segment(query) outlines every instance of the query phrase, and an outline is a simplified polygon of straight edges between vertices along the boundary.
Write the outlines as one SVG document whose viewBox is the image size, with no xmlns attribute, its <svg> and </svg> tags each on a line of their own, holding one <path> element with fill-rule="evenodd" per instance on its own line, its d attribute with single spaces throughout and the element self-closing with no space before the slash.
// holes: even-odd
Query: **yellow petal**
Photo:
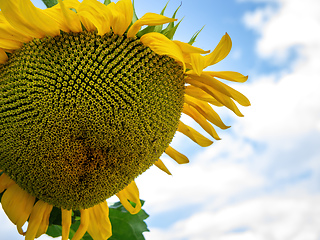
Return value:
<svg viewBox="0 0 320 240">
<path fill-rule="evenodd" d="M 39 32 L 43 33 L 44 35 L 55 36 L 59 35 L 60 34 L 60 30 L 59 25 L 56 21 L 47 15 L 42 12 L 44 11 L 40 9 L 35 7 L 30 0 L 20 0 L 19 3 L 19 8 L 21 15 L 27 22 L 31 23 L 37 28 Z"/>
<path fill-rule="evenodd" d="M 82 209 L 84 210 L 80 210 L 81 216 L 80 224 L 77 230 L 72 239 L 73 240 L 78 240 L 82 239 L 82 238 L 88 229 L 90 223 L 89 214 L 89 209 Z"/>
<path fill-rule="evenodd" d="M 231 126 L 226 126 L 223 122 L 220 117 L 212 108 L 209 104 L 205 102 L 194 98 L 190 96 L 185 95 L 185 103 L 193 107 L 202 115 L 209 121 L 217 126 L 222 129 L 226 129 L 230 127 Z"/>
<path fill-rule="evenodd" d="M 180 121 L 177 131 L 178 131 L 189 137 L 189 138 L 195 142 L 199 145 L 203 147 L 205 147 L 210 146 L 213 142 L 207 138 L 205 137 L 194 129 L 186 125 L 182 122 Z"/>
<path fill-rule="evenodd" d="M 3 50 L 7 53 L 13 53 L 15 51 L 11 49 L 1 49 Z"/>
<path fill-rule="evenodd" d="M 31 212 L 30 219 L 29 217 L 29 222 L 25 237 L 25 240 L 33 240 L 41 235 L 45 233 L 48 227 L 50 214 L 53 206 L 41 200 L 38 200 L 34 206 Z"/>
<path fill-rule="evenodd" d="M 5 49 L 19 49 L 22 45 L 22 43 L 17 41 L 5 39 L 1 39 L 0 37 L 0 48 Z"/>
<path fill-rule="evenodd" d="M 108 32 L 110 31 L 111 14 L 110 9 L 106 5 L 101 3 L 101 2 L 94 0 L 84 0 L 79 7 L 77 12 L 81 19 L 82 23 L 85 25 L 86 29 L 90 28 L 91 30 L 92 26 L 87 26 L 90 25 L 86 22 L 84 23 L 84 18 L 85 18 L 90 22 L 97 28 L 98 32 L 99 35 L 103 35 Z"/>
<path fill-rule="evenodd" d="M 139 191 L 134 181 L 133 180 L 130 184 L 118 193 L 116 194 L 122 204 L 131 214 L 135 214 L 139 212 L 141 209 L 141 204 L 139 196 Z M 129 201 L 134 202 L 136 205 L 134 208 Z"/>
<path fill-rule="evenodd" d="M 4 173 L 2 173 L 0 177 L 0 193 L 2 192 L 13 184 L 15 184 L 15 182 L 9 178 L 9 176 Z"/>
<path fill-rule="evenodd" d="M 231 71 L 206 71 L 205 73 L 210 75 L 214 77 L 216 77 L 227 80 L 237 82 L 242 82 L 240 83 L 247 81 L 248 77 L 249 76 L 245 76 L 240 73 Z"/>
<path fill-rule="evenodd" d="M 187 43 L 176 40 L 173 40 L 174 43 L 178 45 L 183 53 L 194 53 L 205 54 L 210 52 L 210 50 L 206 51 L 200 48 L 195 47 Z"/>
<path fill-rule="evenodd" d="M 62 11 L 61 6 L 60 4 L 56 4 L 55 6 L 43 10 L 43 13 L 49 16 L 55 20 L 59 25 L 59 27 L 62 31 L 67 32 L 71 31 L 68 25 L 68 23 L 63 15 Z M 64 8 L 68 9 L 72 8 L 77 10 L 80 3 L 76 0 L 64 0 L 63 3 Z"/>
<path fill-rule="evenodd" d="M 128 38 L 133 37 L 136 35 L 142 26 L 146 25 L 150 26 L 154 26 L 163 24 L 175 21 L 178 19 L 169 18 L 165 16 L 159 14 L 153 13 L 147 13 L 144 15 L 133 24 L 129 29 L 127 35 Z"/>
<path fill-rule="evenodd" d="M 50 8 L 45 9 L 44 12 L 47 15 L 55 19 L 56 19 L 57 23 L 59 24 L 59 28 L 63 31 L 65 32 L 69 32 L 70 30 L 62 14 L 61 8 L 57 6 L 60 4 L 58 4 Z"/>
<path fill-rule="evenodd" d="M 7 61 L 8 57 L 5 51 L 1 49 L 0 50 L 0 64 L 2 64 L 6 62 Z M 1 193 L 1 189 L 0 191 Z"/>
<path fill-rule="evenodd" d="M 20 33 L 24 35 L 33 37 L 34 38 L 41 38 L 45 36 L 45 33 L 42 32 L 37 29 L 32 22 L 27 22 L 29 21 L 25 20 L 21 13 L 19 9 L 19 5 L 20 1 L 5 0 L 1 0 L 0 3 L 0 8 L 5 18 L 11 25 L 14 28 Z"/>
<path fill-rule="evenodd" d="M 189 78 L 185 78 L 186 83 L 188 83 L 192 85 L 202 89 L 204 91 L 209 94 L 216 99 L 225 106 L 231 110 L 238 116 L 243 117 L 243 115 L 238 108 L 231 98 L 223 94 L 222 94 L 213 88 L 207 85 L 193 79 Z"/>
<path fill-rule="evenodd" d="M 144 35 L 140 38 L 140 40 L 143 44 L 147 46 L 156 53 L 160 55 L 167 55 L 182 63 L 185 71 L 186 68 L 182 52 L 180 48 L 174 43 L 172 41 L 162 34 L 156 32 L 152 32 Z"/>
<path fill-rule="evenodd" d="M 204 68 L 205 63 L 204 58 L 204 57 L 199 54 L 195 53 L 191 54 L 190 55 L 191 59 L 191 63 L 193 71 L 199 76 L 201 75 Z"/>
<path fill-rule="evenodd" d="M 24 35 L 18 31 L 13 28 L 7 21 L 4 16 L 2 12 L 0 12 L 0 38 L 3 39 L 7 39 L 15 41 L 26 42 L 30 41 L 32 38 Z"/>
<path fill-rule="evenodd" d="M 69 238 L 70 229 L 72 221 L 71 216 L 72 218 L 72 210 L 68 210 L 64 209 L 61 208 L 61 212 L 62 218 L 61 216 L 62 224 L 61 222 L 62 228 L 62 240 L 68 240 Z"/>
<path fill-rule="evenodd" d="M 227 96 L 231 97 L 230 93 L 229 93 L 221 82 L 215 79 L 209 75 L 205 74 L 201 74 L 201 76 L 197 76 L 196 72 L 190 71 L 186 74 L 188 74 L 188 76 L 194 80 L 198 81 L 211 87 Z"/>
<path fill-rule="evenodd" d="M 1 203 L 4 210 L 10 220 L 16 225 L 17 225 L 18 232 L 23 235 L 23 233 L 22 226 L 25 224 L 29 217 L 33 208 L 35 200 L 35 197 L 32 196 L 22 189 L 15 183 L 9 187 L 8 188 L 4 193 L 2 197 Z"/>
<path fill-rule="evenodd" d="M 36 236 L 36 238 L 40 237 L 43 234 L 45 234 L 48 228 L 49 224 L 49 219 L 53 206 L 49 204 L 46 203 L 46 207 L 44 212 L 43 217 L 38 229 Z"/>
<path fill-rule="evenodd" d="M 228 34 L 226 33 L 221 39 L 219 43 L 215 49 L 209 54 L 205 56 L 204 55 L 205 61 L 205 67 L 215 64 L 222 60 L 228 55 L 230 51 L 232 46 L 232 42 Z"/>
<path fill-rule="evenodd" d="M 131 0 L 121 0 L 116 3 L 117 4 L 112 3 L 106 6 L 110 8 L 111 8 L 112 18 L 112 28 L 115 34 L 122 36 L 129 26 L 132 20 L 133 14 L 133 8 Z"/>
<path fill-rule="evenodd" d="M 223 83 L 211 76 L 206 73 L 202 73 L 200 77 L 194 74 L 193 75 L 191 70 L 190 73 L 188 71 L 188 75 L 193 79 L 209 86 L 223 94 L 236 100 L 240 105 L 245 106 L 250 106 L 250 101 L 242 94 L 234 89 Z"/>
<path fill-rule="evenodd" d="M 179 152 L 170 146 L 169 145 L 165 151 L 165 153 L 177 162 L 177 163 L 182 164 L 189 163 L 189 159 L 184 155 Z"/>
<path fill-rule="evenodd" d="M 87 31 L 93 31 L 97 29 L 96 25 L 98 25 L 96 20 L 98 19 L 91 14 L 91 13 L 84 11 L 82 12 L 77 12 L 78 15 L 81 22 Z"/>
<path fill-rule="evenodd" d="M 215 139 L 218 140 L 220 140 L 220 138 L 215 130 L 212 126 L 206 119 L 206 118 L 199 113 L 194 107 L 187 105 L 189 104 L 184 104 L 183 110 L 183 114 L 184 113 L 188 115 L 196 121 L 203 129 Z"/>
<path fill-rule="evenodd" d="M 154 164 L 156 166 L 160 169 L 165 172 L 169 175 L 173 175 L 171 173 L 162 161 L 163 160 L 158 159 Z"/>
<path fill-rule="evenodd" d="M 80 7 L 80 2 L 77 0 L 62 0 L 64 1 L 64 5 L 68 8 L 73 8 L 77 10 L 78 10 L 79 5 Z M 55 6 L 57 6 L 56 4 Z"/>
<path fill-rule="evenodd" d="M 82 28 L 79 16 L 73 11 L 67 8 L 67 7 L 64 2 L 65 1 L 59 0 L 58 0 L 59 2 L 63 18 L 65 22 L 65 24 L 71 32 L 82 32 Z"/>
<path fill-rule="evenodd" d="M 223 104 L 222 104 L 211 96 L 199 88 L 196 87 L 191 85 L 187 85 L 185 89 L 185 94 L 186 94 L 193 97 L 203 101 L 208 102 L 216 106 L 223 106 Z"/>
<path fill-rule="evenodd" d="M 127 29 L 131 23 L 133 16 L 133 8 L 132 1 L 130 0 L 120 0 L 116 3 L 116 7 L 119 12 L 122 12 L 125 17 L 125 20 L 124 25 L 126 25 L 125 29 L 126 28 Z"/>
<path fill-rule="evenodd" d="M 111 223 L 109 217 L 109 208 L 107 203 L 106 201 L 88 209 L 89 213 L 89 218 L 90 222 L 88 228 L 88 232 L 94 240 L 105 240 L 109 238 L 112 234 L 112 230 Z"/>
<path fill-rule="evenodd" d="M 250 106 L 251 104 L 248 98 L 238 91 L 234 89 L 223 83 L 222 84 L 227 91 L 229 92 L 231 97 L 241 105 L 244 106 Z"/>
</svg>

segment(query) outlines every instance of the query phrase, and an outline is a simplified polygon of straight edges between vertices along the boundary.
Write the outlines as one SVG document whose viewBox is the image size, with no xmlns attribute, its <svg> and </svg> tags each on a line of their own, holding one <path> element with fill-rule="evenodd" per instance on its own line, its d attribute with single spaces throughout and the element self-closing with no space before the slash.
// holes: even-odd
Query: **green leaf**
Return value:
<svg viewBox="0 0 320 240">
<path fill-rule="evenodd" d="M 50 8 L 57 4 L 58 4 L 58 0 L 42 0 L 43 2 L 47 7 L 48 8 Z"/>
<path fill-rule="evenodd" d="M 46 234 L 54 238 L 57 237 L 61 236 L 62 234 L 62 227 L 58 225 L 49 225 L 48 229 L 47 230 Z"/>
<path fill-rule="evenodd" d="M 119 202 L 109 207 L 110 218 L 112 226 L 112 233 L 113 231 L 112 237 L 108 240 L 128 240 L 126 239 L 135 240 L 144 240 L 143 232 L 149 231 L 146 224 L 144 220 L 150 216 L 143 210 L 138 213 L 134 215 L 130 214 Z M 144 203 L 144 201 L 141 201 L 142 206 Z"/>
<path fill-rule="evenodd" d="M 112 228 L 112 236 L 107 240 L 144 240 L 143 232 L 149 231 L 146 223 L 143 221 L 150 216 L 143 210 L 138 213 L 134 215 L 130 214 L 122 205 L 119 201 L 110 206 L 109 207 L 109 217 L 111 222 Z M 61 236 L 62 231 L 61 222 L 57 224 L 51 224 L 51 222 L 57 223 L 57 219 L 59 216 L 59 212 L 54 208 L 49 220 L 50 224 L 46 233 L 48 235 L 52 237 L 57 237 Z M 72 239 L 80 224 L 80 220 L 78 217 L 80 211 L 74 211 L 74 216 L 72 217 L 73 223 L 71 226 L 70 231 L 69 238 Z M 91 236 L 87 232 L 82 238 L 82 240 L 93 240 Z M 141 199 L 141 205 L 143 206 L 144 202 Z M 133 206 L 135 204 L 131 203 Z M 61 210 L 60 213 L 61 216 Z"/>
<path fill-rule="evenodd" d="M 192 36 L 188 43 L 191 45 L 194 43 L 197 37 L 202 30 L 203 30 L 204 26 Z"/>
<path fill-rule="evenodd" d="M 56 237 L 60 237 L 62 234 L 62 229 L 61 225 L 57 225 L 51 224 L 53 225 L 49 225 L 49 226 L 46 233 L 48 235 L 55 238 Z M 78 220 L 73 223 L 70 228 L 69 238 L 72 239 L 72 238 L 77 230 L 80 224 L 80 220 Z M 93 240 L 91 236 L 88 233 L 84 233 L 86 234 L 82 237 L 82 240 Z"/>
<path fill-rule="evenodd" d="M 53 207 L 53 208 L 50 215 L 49 222 L 50 225 L 61 225 L 61 209 L 56 207 Z"/>
</svg>

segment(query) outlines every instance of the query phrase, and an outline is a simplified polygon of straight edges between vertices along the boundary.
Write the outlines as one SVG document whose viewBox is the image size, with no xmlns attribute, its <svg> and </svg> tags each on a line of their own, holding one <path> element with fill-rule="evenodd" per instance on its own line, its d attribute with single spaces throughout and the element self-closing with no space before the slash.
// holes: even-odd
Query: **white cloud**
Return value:
<svg viewBox="0 0 320 240">
<path fill-rule="evenodd" d="M 197 161 L 186 166 L 177 166 L 177 164 L 172 164 L 168 161 L 167 165 L 173 174 L 173 177 L 166 175 L 153 167 L 136 180 L 140 190 L 142 199 L 148 200 L 147 203 L 148 211 L 151 215 L 170 210 L 187 207 L 187 206 L 200 203 L 204 204 L 213 200 L 218 205 L 223 203 L 233 196 L 237 195 L 244 191 L 248 191 L 263 186 L 263 179 L 257 175 L 253 173 L 242 164 L 235 164 L 227 161 L 219 160 L 213 162 L 211 154 L 214 152 L 214 148 L 209 148 L 203 155 L 196 157 Z M 150 179 L 155 179 L 151 183 Z"/>
<path fill-rule="evenodd" d="M 246 240 L 251 239 L 260 240 L 307 240 L 318 239 L 320 232 L 319 228 L 320 220 L 320 204 L 319 206 L 320 195 L 310 197 L 280 197 L 276 196 L 262 197 L 245 201 L 230 205 L 217 211 L 205 212 L 200 212 L 185 220 L 178 222 L 168 229 L 164 231 L 159 229 L 151 229 L 150 233 L 145 234 L 148 239 L 156 240 L 160 239 L 173 240 L 181 239 L 196 240 L 218 239 L 221 240 Z"/>
<path fill-rule="evenodd" d="M 283 72 L 278 76 L 266 76 L 254 79 L 254 83 L 250 86 L 243 86 L 243 92 L 246 92 L 252 103 L 252 109 L 245 109 L 246 114 L 245 123 L 250 137 L 256 138 L 285 138 L 296 137 L 302 134 L 319 129 L 320 119 L 320 95 L 318 91 L 320 84 L 319 78 L 320 72 L 319 64 L 320 60 L 320 30 L 320 19 L 318 14 L 320 11 L 320 2 L 316 0 L 301 1 L 293 0 L 281 0 L 281 9 L 275 14 L 264 24 L 258 26 L 261 37 L 258 42 L 258 52 L 263 56 L 268 56 L 276 59 L 281 57 L 284 52 L 288 52 L 293 46 L 299 46 L 299 51 L 300 57 L 293 65 L 289 72 Z M 261 9 L 255 12 L 245 15 L 245 21 L 249 27 L 253 24 L 247 21 L 248 16 L 252 16 L 261 15 Z"/>
<path fill-rule="evenodd" d="M 260 33 L 263 27 L 267 24 L 269 19 L 275 14 L 274 8 L 270 6 L 265 7 L 267 8 L 262 8 L 258 9 L 253 12 L 247 12 L 244 16 L 244 21 L 247 26 L 247 27 L 251 28 Z"/>
<path fill-rule="evenodd" d="M 308 0 L 304 1 L 294 0 L 279 0 L 280 9 L 275 12 L 273 11 L 274 5 L 265 7 L 264 9 L 260 9 L 253 12 L 246 13 L 244 20 L 246 25 L 260 33 L 261 33 L 261 37 L 258 43 L 257 48 L 259 54 L 264 57 L 272 57 L 282 60 L 287 57 L 291 48 L 297 46 L 306 47 L 306 44 L 314 47 L 319 46 L 319 20 L 320 2 L 317 0 Z"/>
</svg>

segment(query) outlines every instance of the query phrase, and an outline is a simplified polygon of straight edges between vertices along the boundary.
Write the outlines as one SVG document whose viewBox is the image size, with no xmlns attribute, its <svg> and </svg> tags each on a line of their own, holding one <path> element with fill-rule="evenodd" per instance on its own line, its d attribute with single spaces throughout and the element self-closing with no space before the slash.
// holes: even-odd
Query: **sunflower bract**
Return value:
<svg viewBox="0 0 320 240">
<path fill-rule="evenodd" d="M 158 55 L 142 44 L 135 38 L 128 38 L 110 33 L 101 36 L 94 32 L 85 32 L 78 33 L 63 33 L 58 36 L 32 40 L 10 55 L 8 62 L 0 66 L 0 158 L 0 166 L 19 186 L 31 194 L 52 205 L 66 209 L 82 209 L 91 207 L 102 202 L 126 187 L 136 177 L 154 164 L 169 145 L 177 129 L 184 102 L 184 75 L 182 67 L 170 57 Z"/>
</svg>

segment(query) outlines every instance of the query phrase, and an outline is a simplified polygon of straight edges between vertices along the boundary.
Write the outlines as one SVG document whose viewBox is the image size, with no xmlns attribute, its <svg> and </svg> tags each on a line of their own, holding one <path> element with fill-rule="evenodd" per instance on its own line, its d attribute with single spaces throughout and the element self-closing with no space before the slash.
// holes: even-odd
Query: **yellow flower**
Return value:
<svg viewBox="0 0 320 240">
<path fill-rule="evenodd" d="M 210 105 L 225 106 L 238 115 L 242 116 L 234 100 L 244 106 L 250 105 L 248 99 L 240 93 L 221 82 L 217 78 L 239 82 L 247 81 L 247 77 L 237 72 L 221 71 L 203 71 L 207 67 L 217 63 L 227 56 L 231 48 L 231 39 L 226 33 L 218 45 L 211 53 L 182 42 L 168 38 L 174 29 L 171 24 L 175 19 L 149 12 L 135 22 L 132 0 L 123 0 L 105 5 L 95 0 L 60 0 L 56 6 L 43 10 L 34 7 L 30 0 L 0 0 L 0 185 L 1 201 L 3 209 L 25 239 L 35 239 L 46 232 L 53 207 L 61 208 L 62 222 L 62 239 L 68 239 L 73 209 L 81 212 L 81 223 L 72 240 L 81 239 L 86 231 L 95 239 L 107 239 L 112 235 L 106 199 L 116 194 L 124 207 L 133 215 L 141 210 L 138 188 L 133 180 L 153 164 L 170 175 L 169 170 L 159 158 L 164 152 L 180 164 L 188 162 L 188 158 L 169 146 L 175 132 L 179 131 L 201 146 L 209 146 L 212 141 L 180 121 L 181 112 L 189 115 L 214 139 L 220 139 L 212 124 L 224 129 L 228 128 Z M 167 22 L 172 28 L 165 32 L 155 28 Z M 145 25 L 156 26 L 148 32 L 140 28 Z M 21 227 L 29 221 L 26 233 Z"/>
</svg>

